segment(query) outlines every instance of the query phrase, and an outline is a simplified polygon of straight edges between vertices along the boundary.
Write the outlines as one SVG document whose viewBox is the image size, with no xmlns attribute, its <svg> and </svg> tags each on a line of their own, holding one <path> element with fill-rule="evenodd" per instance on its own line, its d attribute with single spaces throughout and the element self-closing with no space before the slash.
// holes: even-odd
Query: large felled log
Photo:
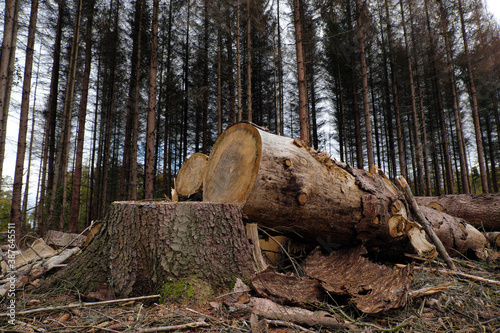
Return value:
<svg viewBox="0 0 500 333">
<path fill-rule="evenodd" d="M 69 265 L 56 275 L 55 281 L 69 281 L 83 293 L 94 291 L 99 284 L 107 283 L 111 291 L 118 297 L 126 297 L 151 294 L 163 290 L 166 284 L 185 278 L 195 277 L 214 287 L 229 286 L 237 277 L 248 278 L 253 274 L 254 270 L 250 247 L 242 220 L 241 210 L 234 205 L 193 202 L 178 203 L 158 202 L 114 202 L 110 207 L 105 219 L 98 233 L 84 251 Z"/>
<path fill-rule="evenodd" d="M 415 250 L 422 254 L 435 255 L 435 249 L 426 239 L 425 233 L 410 215 L 404 196 L 388 179 L 381 171 L 374 170 L 370 172 L 353 168 L 330 159 L 328 155 L 314 150 L 293 139 L 272 134 L 245 123 L 239 123 L 227 129 L 219 138 L 213 148 L 208 160 L 203 189 L 203 201 L 238 204 L 250 221 L 271 227 L 280 232 L 315 240 L 324 245 L 337 244 L 352 245 L 362 242 L 371 250 L 377 249 L 384 251 L 401 253 L 409 239 Z M 458 225 L 450 225 L 450 232 L 454 232 Z M 461 228 L 455 231 L 463 236 Z"/>
<path fill-rule="evenodd" d="M 500 194 L 494 194 L 468 195 L 463 194 L 457 195 L 447 195 L 436 197 L 414 197 L 420 206 L 426 206 L 448 214 L 454 216 L 462 218 L 475 227 L 489 231 L 500 231 Z"/>
<path fill-rule="evenodd" d="M 183 164 L 180 169 L 177 175 L 175 187 L 178 194 L 186 197 L 197 193 L 201 193 L 202 189 L 203 181 L 208 157 L 204 154 L 200 153 L 195 153 L 188 158 Z"/>
</svg>

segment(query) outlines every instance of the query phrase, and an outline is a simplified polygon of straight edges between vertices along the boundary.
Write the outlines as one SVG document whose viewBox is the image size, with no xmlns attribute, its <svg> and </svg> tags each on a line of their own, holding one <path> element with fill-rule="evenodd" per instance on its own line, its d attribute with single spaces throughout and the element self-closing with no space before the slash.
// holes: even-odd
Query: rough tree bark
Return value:
<svg viewBox="0 0 500 333">
<path fill-rule="evenodd" d="M 238 278 L 247 279 L 254 273 L 251 251 L 243 223 L 240 209 L 234 205 L 197 203 L 139 202 L 114 202 L 110 207 L 98 233 L 84 251 L 70 264 L 46 282 L 45 287 L 57 281 L 69 281 L 83 294 L 95 290 L 99 284 L 106 283 L 116 297 L 124 297 L 146 295 L 160 291 L 163 285 L 173 279 L 196 277 L 208 283 L 213 287 L 227 287 Z"/>
<path fill-rule="evenodd" d="M 272 134 L 245 123 L 239 123 L 229 128 L 219 137 L 209 157 L 203 187 L 203 201 L 238 204 L 250 222 L 262 224 L 283 233 L 302 237 L 325 244 L 353 245 L 362 242 L 370 250 L 393 254 L 401 253 L 409 245 L 408 238 L 418 253 L 431 256 L 435 254 L 435 249 L 426 239 L 424 232 L 411 216 L 404 196 L 381 171 L 374 168 L 372 172 L 356 169 L 331 159 L 327 154 L 318 152 L 293 139 Z M 438 222 L 445 225 L 454 238 L 469 237 L 456 221 L 448 218 L 447 214 L 441 213 Z M 474 245 L 474 249 L 480 251 L 484 243 Z"/>
<path fill-rule="evenodd" d="M 500 231 L 500 194 L 491 194 L 469 195 L 464 194 L 456 195 L 445 195 L 437 197 L 414 197 L 420 206 L 426 206 L 448 214 L 457 217 L 464 219 L 474 227 L 483 229 L 486 231 Z"/>
</svg>

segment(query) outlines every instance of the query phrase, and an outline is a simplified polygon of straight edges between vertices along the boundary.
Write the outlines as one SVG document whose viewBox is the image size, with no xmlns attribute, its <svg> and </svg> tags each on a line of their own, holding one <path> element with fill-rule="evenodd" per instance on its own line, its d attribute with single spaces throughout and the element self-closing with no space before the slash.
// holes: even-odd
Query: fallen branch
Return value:
<svg viewBox="0 0 500 333">
<path fill-rule="evenodd" d="M 471 279 L 476 281 L 483 282 L 495 285 L 500 286 L 500 281 L 488 279 L 473 275 L 454 270 L 440 269 L 436 269 L 427 267 L 423 267 L 415 266 L 414 269 L 417 270 L 436 271 L 443 274 L 455 275 Z M 396 266 L 402 268 L 406 266 L 407 265 L 400 264 L 396 264 Z"/>
<path fill-rule="evenodd" d="M 137 331 L 139 333 L 160 332 L 172 331 L 190 328 L 205 327 L 211 326 L 210 325 L 210 324 L 203 321 L 195 321 L 197 322 L 192 322 L 190 323 L 177 325 L 158 327 L 144 328 Z"/>
<path fill-rule="evenodd" d="M 55 311 L 64 310 L 82 307 L 86 307 L 102 305 L 112 304 L 116 303 L 134 301 L 147 299 L 158 298 L 162 295 L 156 294 L 158 295 L 153 295 L 137 297 L 119 299 L 106 301 L 96 302 L 86 302 L 71 304 L 63 306 L 51 306 L 29 310 L 21 311 L 15 314 L 19 316 L 48 311 Z M 0 313 L 0 318 L 8 316 L 8 313 Z"/>
<path fill-rule="evenodd" d="M 279 320 L 275 320 L 265 319 L 268 324 L 271 325 L 278 326 L 282 326 L 290 328 L 294 330 L 297 330 L 305 332 L 312 332 L 310 333 L 316 332 L 311 330 L 310 330 L 301 326 L 300 325 L 285 321 Z"/>
<path fill-rule="evenodd" d="M 300 324 L 305 324 L 309 326 L 318 326 L 334 328 L 346 328 L 346 324 L 340 323 L 336 318 L 329 316 L 328 312 L 320 311 L 310 311 L 302 308 L 280 305 L 268 299 L 252 297 L 250 302 L 245 304 L 237 303 L 230 304 L 239 310 L 246 311 L 271 320 L 283 320 Z"/>
<path fill-rule="evenodd" d="M 454 282 L 450 282 L 443 285 L 428 287 L 423 288 L 413 291 L 411 291 L 408 295 L 409 298 L 416 298 L 430 295 L 438 293 L 448 289 L 449 286 L 454 284 Z"/>
<path fill-rule="evenodd" d="M 405 178 L 401 176 L 399 182 L 402 188 L 406 198 L 410 205 L 411 210 L 416 216 L 418 221 L 424 229 L 426 233 L 436 247 L 436 249 L 440 255 L 446 263 L 449 269 L 456 270 L 455 266 L 451 259 L 449 255 L 446 251 L 441 241 L 434 232 L 430 223 L 424 216 L 420 210 L 414 198 L 411 190 Z"/>
</svg>

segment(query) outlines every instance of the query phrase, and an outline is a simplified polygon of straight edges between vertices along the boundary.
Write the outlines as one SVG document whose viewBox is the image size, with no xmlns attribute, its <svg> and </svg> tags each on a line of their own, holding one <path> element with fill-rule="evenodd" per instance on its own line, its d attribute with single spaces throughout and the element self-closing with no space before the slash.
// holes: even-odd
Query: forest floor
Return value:
<svg viewBox="0 0 500 333">
<path fill-rule="evenodd" d="M 427 287 L 446 286 L 441 292 L 425 296 L 411 297 L 404 307 L 377 315 L 365 315 L 347 302 L 340 299 L 332 299 L 331 302 L 312 305 L 309 309 L 326 311 L 344 327 L 333 329 L 329 328 L 300 326 L 287 321 L 285 317 L 280 320 L 261 320 L 259 325 L 253 325 L 251 315 L 223 305 L 215 306 L 213 300 L 196 304 L 185 299 L 167 300 L 156 298 L 122 301 L 108 304 L 82 303 L 77 289 L 54 289 L 47 293 L 39 294 L 34 286 L 28 285 L 22 290 L 16 291 L 16 310 L 14 326 L 5 315 L 7 308 L 6 298 L 0 303 L 0 331 L 5 332 L 159 332 L 163 331 L 202 332 L 296 332 L 304 331 L 315 332 L 343 332 L 347 331 L 376 332 L 500 332 L 500 285 L 491 281 L 500 281 L 500 261 L 456 260 L 459 271 L 480 279 L 442 273 L 439 263 L 416 263 L 411 290 L 417 290 Z"/>
</svg>

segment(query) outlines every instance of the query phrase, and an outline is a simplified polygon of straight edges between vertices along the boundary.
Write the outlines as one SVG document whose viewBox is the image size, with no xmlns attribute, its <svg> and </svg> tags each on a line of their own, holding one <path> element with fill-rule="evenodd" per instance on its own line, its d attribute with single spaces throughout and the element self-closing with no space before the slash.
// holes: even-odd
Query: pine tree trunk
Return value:
<svg viewBox="0 0 500 333">
<path fill-rule="evenodd" d="M 368 166 L 368 170 L 374 166 L 374 156 L 371 123 L 370 107 L 368 95 L 368 80 L 366 59 L 365 48 L 364 35 L 362 15 L 362 10 L 360 0 L 356 0 L 356 11 L 358 31 L 358 37 L 360 53 L 361 66 L 362 84 L 364 115 L 365 122 L 366 142 L 367 150 Z"/>
<path fill-rule="evenodd" d="M 55 135 L 57 100 L 57 96 L 59 81 L 59 75 L 62 31 L 63 9 L 63 4 L 58 4 L 58 16 L 56 28 L 52 69 L 51 76 L 50 90 L 47 108 L 47 114 L 45 118 L 44 135 L 44 142 L 42 160 L 42 176 L 40 192 L 40 199 L 38 203 L 39 208 L 37 217 L 38 225 L 37 233 L 42 236 L 48 229 L 47 221 L 44 217 L 46 198 L 51 198 L 52 186 L 53 154 L 51 154 Z"/>
<path fill-rule="evenodd" d="M 481 181 L 483 193 L 489 193 L 487 174 L 485 167 L 481 128 L 479 119 L 479 115 L 475 84 L 468 44 L 466 29 L 464 21 L 464 15 L 462 3 L 462 0 L 458 0 L 459 10 L 464 50 L 468 72 L 469 86 L 469 91 L 471 100 L 472 112 L 472 116 L 474 125 L 476 142 L 478 163 L 479 165 Z"/>
<path fill-rule="evenodd" d="M 92 50 L 92 36 L 94 9 L 95 1 L 91 1 L 87 6 L 88 14 L 87 27 L 84 74 L 82 91 L 79 109 L 78 126 L 75 163 L 72 190 L 72 197 L 70 205 L 68 226 L 68 230 L 70 233 L 74 233 L 78 232 L 78 226 L 80 207 L 80 201 L 82 170 L 83 151 L 85 132 L 85 128 L 87 109 L 89 82 L 91 68 Z"/>
<path fill-rule="evenodd" d="M 76 76 L 76 71 L 79 35 L 81 16 L 81 10 L 82 0 L 77 1 L 76 15 L 74 24 L 73 37 L 68 68 L 67 85 L 65 91 L 62 130 L 58 149 L 53 188 L 52 189 L 53 193 L 51 198 L 48 221 L 52 223 L 56 209 L 56 193 L 60 184 L 63 191 L 61 209 L 59 216 L 59 223 L 58 227 L 61 231 L 64 227 L 66 195 L 67 173 L 69 154 L 70 137 L 72 113 L 72 103 L 74 95 L 74 88 Z"/>
<path fill-rule="evenodd" d="M 283 111 L 284 107 L 283 76 L 283 72 L 282 49 L 281 33 L 280 18 L 280 11 L 279 7 L 280 1 L 277 1 L 277 27 L 278 41 L 277 39 L 278 47 L 278 76 L 279 90 L 279 123 L 280 125 L 279 130 L 279 134 L 282 135 L 284 134 L 284 113 Z"/>
<path fill-rule="evenodd" d="M 242 100 L 241 95 L 242 91 L 241 72 L 241 59 L 240 40 L 241 36 L 240 35 L 240 2 L 241 1 L 237 0 L 236 8 L 237 22 L 236 45 L 237 55 L 237 106 L 238 122 L 242 121 Z"/>
<path fill-rule="evenodd" d="M 217 132 L 219 136 L 222 132 L 222 35 L 221 19 L 222 13 L 220 0 L 218 2 L 219 12 L 217 18 Z M 206 61 L 208 62 L 208 53 Z M 206 147 L 206 142 L 203 146 Z"/>
<path fill-rule="evenodd" d="M 400 110 L 398 88 L 397 78 L 395 64 L 394 47 L 394 43 L 390 19 L 388 0 L 385 0 L 385 6 L 387 25 L 388 44 L 389 50 L 390 62 L 391 76 L 391 80 L 393 95 L 394 110 L 395 114 L 398 151 L 400 173 L 403 177 L 407 178 L 406 161 L 403 138 Z"/>
<path fill-rule="evenodd" d="M 299 100 L 299 111 L 300 133 L 300 139 L 309 145 L 310 128 L 309 130 L 309 107 L 306 74 L 302 35 L 302 25 L 301 0 L 294 0 L 294 12 L 295 34 L 296 48 L 297 70 L 298 78 Z"/>
<path fill-rule="evenodd" d="M 155 174 L 154 170 L 155 158 L 155 129 L 157 94 L 156 90 L 157 88 L 157 65 L 158 43 L 158 27 L 159 5 L 159 0 L 154 0 L 153 7 L 152 38 L 150 66 L 149 83 L 149 96 L 147 118 L 147 132 L 145 178 L 145 199 L 152 199 L 154 196 L 154 188 Z"/>
<path fill-rule="evenodd" d="M 2 185 L 3 173 L 3 167 L 5 156 L 5 148 L 7 132 L 7 124 L 10 105 L 10 99 L 14 75 L 15 56 L 17 45 L 18 19 L 20 8 L 20 0 L 9 0 L 5 2 L 4 26 L 0 64 L 0 189 Z"/>
<path fill-rule="evenodd" d="M 243 224 L 241 212 L 236 205 L 201 203 L 135 202 L 114 202 L 110 207 L 98 233 L 84 251 L 68 266 L 45 284 L 46 287 L 58 281 L 68 281 L 82 293 L 93 292 L 99 283 L 107 283 L 117 297 L 130 297 L 158 293 L 166 283 L 185 278 L 198 278 L 216 288 L 227 288 L 239 277 L 247 280 L 254 272 L 251 250 Z"/>
<path fill-rule="evenodd" d="M 428 9 L 427 0 L 424 0 L 425 9 L 426 13 L 427 31 L 429 38 L 429 42 L 430 46 L 429 51 L 429 58 L 432 65 L 432 74 L 434 85 L 433 89 L 438 101 L 438 108 L 437 112 L 439 116 L 439 123 L 441 132 L 439 137 L 442 141 L 442 147 L 444 163 L 445 175 L 444 179 L 446 192 L 449 194 L 454 194 L 454 184 L 451 163 L 449 145 L 444 112 L 444 108 L 442 94 L 439 80 L 439 72 L 436 61 L 435 62 L 437 52 L 436 51 L 434 32 L 430 25 L 430 17 Z"/>
<path fill-rule="evenodd" d="M 253 114 L 252 107 L 252 42 L 251 33 L 252 29 L 251 16 L 251 0 L 247 0 L 247 16 L 248 14 L 247 21 L 247 114 L 247 120 L 252 123 L 252 112 Z"/>
<path fill-rule="evenodd" d="M 171 72 L 172 50 L 172 15 L 173 10 L 171 2 L 169 2 L 168 13 L 168 22 L 166 42 L 167 43 L 166 62 L 166 72 L 165 97 L 165 110 L 164 115 L 165 119 L 164 138 L 163 142 L 164 148 L 167 152 L 163 157 L 163 181 L 164 193 L 170 192 L 171 184 L 171 150 L 169 146 L 170 142 L 171 125 L 171 110 L 170 102 L 171 100 L 171 94 L 172 76 Z"/>
<path fill-rule="evenodd" d="M 440 16 L 442 28 L 442 32 L 444 37 L 447 60 L 448 74 L 450 79 L 450 83 L 453 102 L 453 107 L 455 123 L 457 133 L 460 163 L 460 171 L 462 182 L 463 193 L 468 194 L 470 193 L 468 175 L 469 171 L 466 157 L 464 137 L 462 127 L 462 121 L 460 113 L 459 96 L 458 96 L 456 79 L 455 74 L 454 61 L 452 55 L 451 40 L 450 42 L 447 13 L 445 9 L 442 1 L 438 1 L 440 8 Z"/>
<path fill-rule="evenodd" d="M 423 151 L 423 159 L 424 175 L 425 185 L 422 192 L 426 195 L 431 195 L 431 180 L 429 162 L 429 153 L 427 135 L 427 130 L 425 121 L 424 106 L 424 102 L 420 80 L 420 69 L 419 62 L 415 60 L 415 76 L 417 81 L 416 83 L 418 91 L 419 107 L 421 130 L 422 135 Z M 412 47 L 415 53 L 417 48 L 415 33 L 414 21 L 412 5 L 412 1 L 408 2 L 409 6 L 409 14 L 411 25 L 411 31 Z"/>
<path fill-rule="evenodd" d="M 401 14 L 404 36 L 406 54 L 408 65 L 410 88 L 411 99 L 412 105 L 413 127 L 413 132 L 415 139 L 415 156 L 417 168 L 416 185 L 417 190 L 416 193 L 421 194 L 423 193 L 424 185 L 424 178 L 422 170 L 422 150 L 420 138 L 419 122 L 418 120 L 416 102 L 412 63 L 409 46 L 407 34 L 405 16 L 404 11 L 403 2 L 404 1 L 400 0 L 400 4 Z"/>
<path fill-rule="evenodd" d="M 184 56 L 183 72 L 184 82 L 183 81 L 184 87 L 183 91 L 184 95 L 182 121 L 182 126 L 181 139 L 182 137 L 181 146 L 182 148 L 179 161 L 181 161 L 187 158 L 187 150 L 188 122 L 189 96 L 189 71 L 190 49 L 190 35 L 191 13 L 191 0 L 187 0 L 187 15 L 185 43 Z"/>
<path fill-rule="evenodd" d="M 11 223 L 15 225 L 16 237 L 16 243 L 19 243 L 22 235 L 21 214 L 21 207 L 22 187 L 24 172 L 24 163 L 26 148 L 26 142 L 28 125 L 29 107 L 33 61 L 34 55 L 34 46 L 36 31 L 38 8 L 38 0 L 32 0 L 31 5 L 30 20 L 24 72 L 23 87 L 18 137 L 16 162 L 13 188 L 12 192 Z"/>
</svg>

